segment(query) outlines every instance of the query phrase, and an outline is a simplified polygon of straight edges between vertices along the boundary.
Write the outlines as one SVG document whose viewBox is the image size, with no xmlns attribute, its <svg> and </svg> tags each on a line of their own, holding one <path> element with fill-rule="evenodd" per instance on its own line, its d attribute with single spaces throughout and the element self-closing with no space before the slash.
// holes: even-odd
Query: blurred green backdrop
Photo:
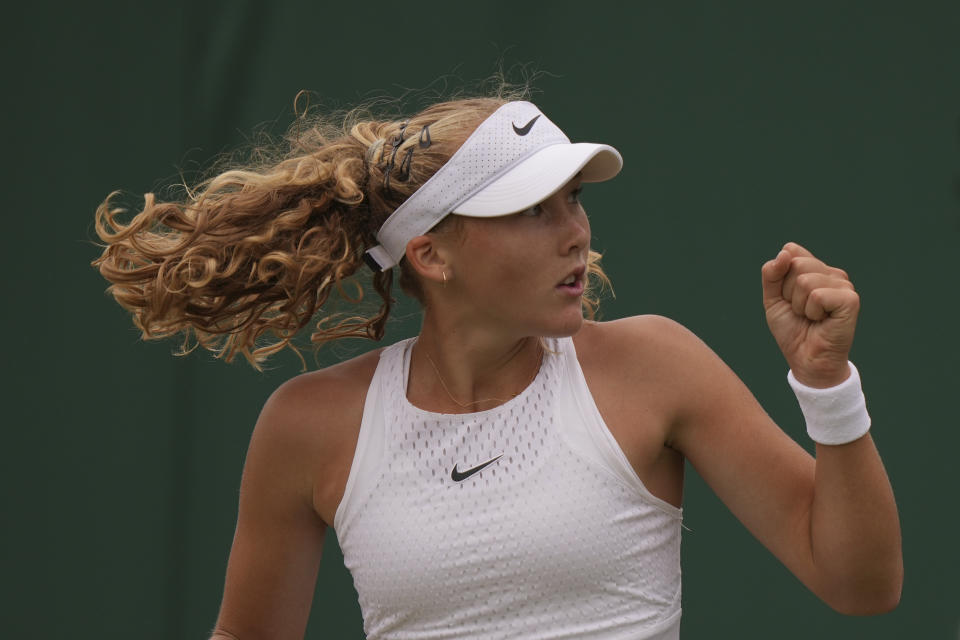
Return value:
<svg viewBox="0 0 960 640">
<path fill-rule="evenodd" d="M 766 331 L 760 305 L 759 267 L 790 239 L 851 272 L 864 303 L 854 356 L 865 382 L 875 433 L 898 497 L 904 532 L 906 584 L 900 609 L 876 619 L 844 618 L 817 601 L 736 522 L 691 469 L 685 498 L 684 638 L 958 638 L 960 603 L 956 454 L 960 433 L 952 400 L 958 387 L 958 303 L 960 51 L 960 3 L 945 2 L 665 2 L 308 3 L 288 1 L 38 2 L 8 8 L 3 49 L 3 173 L 7 238 L 3 252 L 5 353 L 2 488 L 0 635 L 10 638 L 206 638 L 217 614 L 246 444 L 259 407 L 274 387 L 300 371 L 295 359 L 281 357 L 265 375 L 200 354 L 174 359 L 171 344 L 142 343 L 124 312 L 102 294 L 105 284 L 93 269 L 92 210 L 114 188 L 138 195 L 177 181 L 178 169 L 192 170 L 245 141 L 263 122 L 280 131 L 292 118 L 292 97 L 305 88 L 334 105 L 347 106 L 375 95 L 401 96 L 409 89 L 448 90 L 519 63 L 540 72 L 535 100 L 573 139 L 612 142 L 626 157 L 622 177 L 584 194 L 599 248 L 618 292 L 605 306 L 605 318 L 652 312 L 673 317 L 697 332 L 741 375 L 775 419 L 801 442 L 807 443 L 779 353 Z M 308 638 L 363 638 L 355 593 L 330 531 Z M 407 303 L 391 326 L 389 340 L 411 335 L 419 327 L 415 307 Z M 319 354 L 321 366 L 374 344 L 359 344 Z"/>
</svg>

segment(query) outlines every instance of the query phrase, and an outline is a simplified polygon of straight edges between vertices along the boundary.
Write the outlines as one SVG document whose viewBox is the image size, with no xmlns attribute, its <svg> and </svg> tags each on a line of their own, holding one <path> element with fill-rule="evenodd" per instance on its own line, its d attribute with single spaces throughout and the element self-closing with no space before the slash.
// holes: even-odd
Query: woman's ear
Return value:
<svg viewBox="0 0 960 640">
<path fill-rule="evenodd" d="M 407 243 L 405 255 L 408 263 L 420 277 L 433 282 L 444 284 L 452 275 L 452 269 L 449 263 L 446 249 L 437 237 L 429 235 L 415 236 Z"/>
</svg>

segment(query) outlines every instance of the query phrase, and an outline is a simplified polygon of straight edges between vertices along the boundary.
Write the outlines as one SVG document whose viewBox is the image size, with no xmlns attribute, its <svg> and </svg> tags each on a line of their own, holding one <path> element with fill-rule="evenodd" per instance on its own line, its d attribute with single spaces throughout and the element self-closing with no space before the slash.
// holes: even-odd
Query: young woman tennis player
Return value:
<svg viewBox="0 0 960 640">
<path fill-rule="evenodd" d="M 423 305 L 420 335 L 289 381 L 270 396 L 255 427 L 242 478 L 238 520 L 215 637 L 245 640 L 301 638 L 308 618 L 326 529 L 333 526 L 358 592 L 368 639 L 513 638 L 667 639 L 679 637 L 681 502 L 684 463 L 688 460 L 744 525 L 809 588 L 838 612 L 877 614 L 897 606 L 902 582 L 901 542 L 895 500 L 874 444 L 857 371 L 848 359 L 860 302 L 848 276 L 794 243 L 785 244 L 760 270 L 767 322 L 782 352 L 817 452 L 815 460 L 776 426 L 733 372 L 695 335 L 665 317 L 643 316 L 594 323 L 595 285 L 606 279 L 590 246 L 590 224 L 578 197 L 584 183 L 609 180 L 621 169 L 621 155 L 607 144 L 573 144 L 534 104 L 521 100 L 480 98 L 438 103 L 403 121 L 350 118 L 340 130 L 300 124 L 285 156 L 257 167 L 226 171 L 190 192 L 185 201 L 160 203 L 147 194 L 144 209 L 124 224 L 110 198 L 97 211 L 97 229 L 106 246 L 96 264 L 147 338 L 179 335 L 226 358 L 242 355 L 254 363 L 289 345 L 298 331 L 314 321 L 316 344 L 355 335 L 381 339 L 390 309 L 394 270 L 403 289 Z M 351 298 L 351 283 L 370 276 L 380 308 L 367 316 L 333 314 L 327 310 L 337 297 Z"/>
</svg>

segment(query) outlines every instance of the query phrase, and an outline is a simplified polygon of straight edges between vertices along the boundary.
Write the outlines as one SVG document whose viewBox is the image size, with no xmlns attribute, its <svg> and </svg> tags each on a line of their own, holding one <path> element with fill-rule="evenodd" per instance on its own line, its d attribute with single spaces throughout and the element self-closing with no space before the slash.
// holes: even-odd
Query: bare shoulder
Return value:
<svg viewBox="0 0 960 640">
<path fill-rule="evenodd" d="M 615 365 L 620 374 L 655 375 L 661 379 L 672 371 L 683 371 L 700 359 L 707 357 L 712 352 L 695 334 L 676 321 L 660 315 L 639 315 L 607 322 L 588 322 L 574 338 L 580 363 L 594 361 Z"/>
<path fill-rule="evenodd" d="M 627 317 L 611 321 L 597 322 L 588 320 L 575 338 L 578 342 L 585 339 L 597 342 L 600 347 L 604 342 L 615 341 L 623 341 L 625 347 L 650 346 L 664 340 L 675 339 L 685 336 L 693 336 L 693 334 L 679 323 L 664 316 L 652 314 L 646 314 Z"/>
<path fill-rule="evenodd" d="M 714 385 L 737 378 L 715 353 L 691 331 L 672 319 L 656 315 L 640 315 L 603 323 L 586 323 L 575 339 L 578 357 L 588 381 L 593 376 L 612 397 L 620 397 L 623 411 L 641 410 L 653 413 L 664 431 L 664 441 L 672 444 L 676 428 Z"/>
<path fill-rule="evenodd" d="M 722 443 L 735 441 L 734 433 L 764 434 L 774 441 L 782 435 L 741 380 L 720 357 L 692 332 L 673 320 L 659 316 L 638 316 L 607 323 L 593 324 L 586 328 L 586 357 L 597 362 L 598 370 L 606 371 L 611 385 L 618 385 L 621 392 L 635 394 L 639 391 L 642 402 L 655 404 L 667 421 L 665 437 L 670 446 L 682 452 L 697 468 L 707 465 Z"/>
<path fill-rule="evenodd" d="M 264 414 L 272 420 L 296 429 L 296 425 L 313 424 L 321 417 L 326 424 L 338 422 L 337 418 L 345 412 L 349 414 L 349 407 L 358 401 L 362 404 L 367 389 L 375 371 L 382 349 L 378 349 L 323 369 L 299 375 L 285 382 L 271 394 L 264 406 Z"/>
<path fill-rule="evenodd" d="M 656 496 L 676 506 L 681 505 L 684 469 L 682 452 L 674 445 L 675 431 L 689 403 L 687 375 L 706 348 L 693 334 L 678 323 L 662 316 L 642 315 L 604 323 L 587 322 L 574 338 L 577 355 L 584 377 L 602 418 L 645 486 Z"/>
<path fill-rule="evenodd" d="M 349 471 L 359 431 L 367 391 L 377 366 L 381 348 L 324 369 L 300 375 L 284 383 L 273 392 L 264 405 L 251 438 L 249 458 L 253 456 L 265 459 L 270 466 L 287 468 L 293 475 L 288 479 L 295 483 L 295 490 L 310 500 L 315 510 L 327 524 L 332 524 L 331 496 Z"/>
</svg>

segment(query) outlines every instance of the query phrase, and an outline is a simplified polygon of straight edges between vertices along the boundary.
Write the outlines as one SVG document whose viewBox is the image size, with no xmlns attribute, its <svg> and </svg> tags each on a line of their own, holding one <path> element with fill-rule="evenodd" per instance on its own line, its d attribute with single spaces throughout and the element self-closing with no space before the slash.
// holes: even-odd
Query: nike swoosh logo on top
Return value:
<svg viewBox="0 0 960 640">
<path fill-rule="evenodd" d="M 541 114 L 539 114 L 531 119 L 524 127 L 518 128 L 516 124 L 513 124 L 513 128 L 516 134 L 520 136 L 524 136 L 528 134 L 534 124 Z"/>
<path fill-rule="evenodd" d="M 459 463 L 456 463 L 451 473 L 452 480 L 456 482 L 460 482 L 466 479 L 497 461 L 504 454 L 501 454 L 479 465 L 463 471 L 459 471 L 458 468 Z"/>
</svg>

